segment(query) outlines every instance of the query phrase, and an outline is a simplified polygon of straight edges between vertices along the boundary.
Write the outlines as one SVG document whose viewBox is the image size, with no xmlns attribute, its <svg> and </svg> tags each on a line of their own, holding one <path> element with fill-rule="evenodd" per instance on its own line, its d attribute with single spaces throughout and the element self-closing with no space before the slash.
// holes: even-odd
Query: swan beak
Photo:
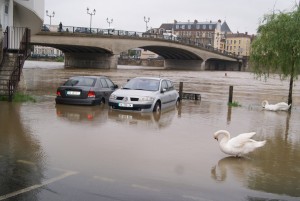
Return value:
<svg viewBox="0 0 300 201">
<path fill-rule="evenodd" d="M 216 137 L 213 138 L 218 141 L 218 138 Z"/>
</svg>

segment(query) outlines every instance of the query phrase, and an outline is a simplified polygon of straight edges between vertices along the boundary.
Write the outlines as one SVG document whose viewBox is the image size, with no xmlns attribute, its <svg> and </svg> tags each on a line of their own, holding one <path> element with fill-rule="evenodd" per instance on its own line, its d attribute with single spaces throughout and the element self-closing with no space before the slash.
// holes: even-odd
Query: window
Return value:
<svg viewBox="0 0 300 201">
<path fill-rule="evenodd" d="M 179 29 L 179 25 L 176 25 L 176 29 Z"/>
<path fill-rule="evenodd" d="M 203 25 L 203 29 L 206 29 L 206 25 Z"/>
<path fill-rule="evenodd" d="M 212 25 L 210 23 L 209 28 L 211 31 L 212 29 Z"/>
<path fill-rule="evenodd" d="M 184 29 L 185 29 L 185 25 L 182 25 L 181 28 Z"/>
<path fill-rule="evenodd" d="M 188 29 L 191 29 L 191 25 L 188 25 Z"/>
<path fill-rule="evenodd" d="M 114 84 L 108 79 L 105 79 L 107 83 L 109 88 L 114 88 Z"/>
<path fill-rule="evenodd" d="M 5 6 L 5 14 L 8 14 L 8 9 L 9 11 L 7 3 Z"/>
<path fill-rule="evenodd" d="M 196 29 L 200 29 L 200 25 L 198 23 L 196 26 Z"/>
<path fill-rule="evenodd" d="M 173 90 L 174 88 L 173 83 L 171 81 L 167 80 L 168 88 L 168 90 Z"/>
<path fill-rule="evenodd" d="M 108 85 L 106 81 L 104 80 L 106 79 L 100 79 L 101 83 L 103 88 L 108 88 Z"/>
<path fill-rule="evenodd" d="M 168 86 L 166 81 L 164 79 L 162 82 L 161 89 L 163 90 L 164 89 L 168 90 Z"/>
</svg>

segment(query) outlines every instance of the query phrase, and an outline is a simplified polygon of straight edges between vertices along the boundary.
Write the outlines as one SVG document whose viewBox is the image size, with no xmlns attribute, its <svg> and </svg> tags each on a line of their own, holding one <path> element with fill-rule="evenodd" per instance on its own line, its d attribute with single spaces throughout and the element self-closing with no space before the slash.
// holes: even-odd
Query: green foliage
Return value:
<svg viewBox="0 0 300 201">
<path fill-rule="evenodd" d="M 267 75 L 270 73 L 277 73 L 282 74 L 283 78 L 287 77 L 291 75 L 296 76 L 299 74 L 300 62 L 300 25 L 300 10 L 298 7 L 295 11 L 291 12 L 265 15 L 263 22 L 264 24 L 260 25 L 258 29 L 258 34 L 257 38 L 253 42 L 251 48 L 250 61 L 254 68 L 254 73 L 261 75 Z"/>
<path fill-rule="evenodd" d="M 13 96 L 13 100 L 11 101 L 16 102 L 36 102 L 36 99 L 33 97 L 29 95 L 17 92 L 17 94 L 16 92 Z M 0 101 L 8 101 L 8 97 L 6 96 L 0 96 Z"/>
<path fill-rule="evenodd" d="M 240 105 L 237 101 L 233 101 L 232 103 L 228 103 L 228 106 L 237 107 L 241 107 L 241 103 Z"/>
<path fill-rule="evenodd" d="M 258 34 L 255 40 L 253 41 L 251 46 L 250 61 L 254 73 L 260 77 L 263 76 L 266 78 L 268 77 L 270 73 L 276 73 L 280 75 L 281 79 L 290 78 L 289 102 L 291 103 L 292 91 L 292 86 L 293 80 L 297 78 L 300 71 L 300 7 L 296 6 L 292 11 L 288 12 L 282 12 L 269 14 L 265 15 L 263 19 L 261 24 L 258 29 Z"/>
<path fill-rule="evenodd" d="M 58 57 L 54 60 L 57 62 L 64 62 L 64 57 Z"/>
</svg>

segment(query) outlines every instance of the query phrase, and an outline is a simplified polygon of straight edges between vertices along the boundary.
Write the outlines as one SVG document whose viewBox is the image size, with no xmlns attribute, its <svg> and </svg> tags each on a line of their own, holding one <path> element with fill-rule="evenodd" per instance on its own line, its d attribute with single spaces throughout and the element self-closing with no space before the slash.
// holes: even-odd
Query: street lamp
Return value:
<svg viewBox="0 0 300 201">
<path fill-rule="evenodd" d="M 50 14 L 49 16 L 48 11 L 47 9 L 46 11 L 46 17 L 47 15 L 50 19 L 50 27 L 51 25 L 51 18 L 54 17 L 55 13 L 53 10 L 52 15 Z"/>
<path fill-rule="evenodd" d="M 92 19 L 92 15 L 95 15 L 96 11 L 94 8 L 93 12 L 89 12 L 89 8 L 87 6 L 87 14 L 91 15 L 90 16 L 90 33 L 91 31 L 91 27 Z"/>
<path fill-rule="evenodd" d="M 147 25 L 150 20 L 150 17 L 146 18 L 144 15 L 144 20 L 146 24 L 146 33 L 148 29 L 148 25 Z"/>
<path fill-rule="evenodd" d="M 113 23 L 113 19 L 111 19 L 109 20 L 108 18 L 106 19 L 108 24 L 109 24 L 109 28 L 110 28 L 110 24 Z"/>
</svg>

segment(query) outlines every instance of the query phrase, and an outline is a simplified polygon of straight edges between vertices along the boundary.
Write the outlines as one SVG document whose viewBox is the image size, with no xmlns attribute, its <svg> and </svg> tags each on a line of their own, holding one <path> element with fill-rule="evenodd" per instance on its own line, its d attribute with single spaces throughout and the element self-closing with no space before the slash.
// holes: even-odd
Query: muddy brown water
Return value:
<svg viewBox="0 0 300 201">
<path fill-rule="evenodd" d="M 14 103 L 0 102 L 0 200 L 129 200 L 159 200 L 208 201 L 225 200 L 300 200 L 300 115 L 299 110 L 300 98 L 299 81 L 296 81 L 294 88 L 293 107 L 290 113 L 263 111 L 260 103 L 266 98 L 270 103 L 286 101 L 288 93 L 288 81 L 279 81 L 278 77 L 271 77 L 267 81 L 254 79 L 254 74 L 243 72 L 225 72 L 180 71 L 166 70 L 158 68 L 143 68 L 132 66 L 120 66 L 114 70 L 80 69 L 64 69 L 62 63 L 26 61 L 23 72 L 26 91 L 37 99 L 37 103 Z M 164 112 L 160 115 L 113 111 L 106 106 L 84 107 L 80 106 L 54 105 L 56 88 L 69 77 L 75 75 L 107 75 L 120 87 L 129 79 L 136 76 L 159 76 L 171 78 L 177 87 L 182 80 L 185 91 L 201 93 L 201 101 L 183 100 L 181 106 Z M 220 151 L 218 144 L 212 137 L 213 133 L 221 129 L 226 129 L 234 136 L 240 133 L 253 131 L 257 133 L 254 140 L 267 140 L 266 145 L 244 158 L 229 157 Z M 234 85 L 233 100 L 238 102 L 242 107 L 227 107 L 229 85 Z"/>
</svg>

